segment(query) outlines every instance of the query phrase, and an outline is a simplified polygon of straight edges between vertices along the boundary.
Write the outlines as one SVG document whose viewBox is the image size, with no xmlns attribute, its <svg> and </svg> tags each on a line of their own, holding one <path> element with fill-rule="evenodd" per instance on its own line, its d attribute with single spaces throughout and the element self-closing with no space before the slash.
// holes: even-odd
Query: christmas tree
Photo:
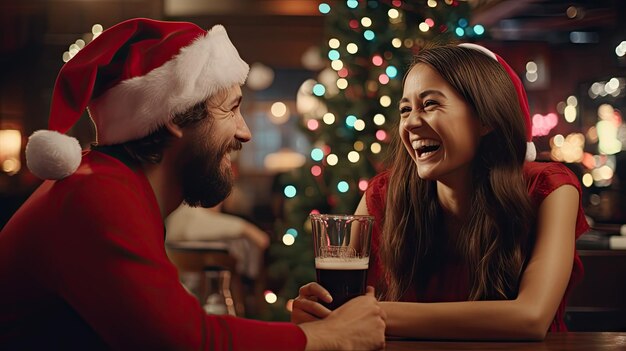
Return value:
<svg viewBox="0 0 626 351">
<path fill-rule="evenodd" d="M 402 79 L 413 55 L 428 42 L 445 43 L 454 40 L 483 36 L 484 28 L 479 25 L 469 26 L 470 7 L 467 2 L 454 0 L 386 1 L 347 0 L 319 4 L 319 11 L 325 16 L 326 40 L 322 46 L 321 52 L 329 66 L 320 72 L 317 81 L 304 83 L 298 95 L 304 99 L 314 97 L 319 103 L 300 110 L 302 131 L 310 138 L 312 148 L 303 167 L 281 175 L 279 189 L 284 195 L 284 220 L 277 222 L 277 232 L 284 233 L 282 242 L 274 243 L 270 249 L 269 283 L 274 292 L 266 291 L 266 300 L 273 303 L 264 318 L 276 320 L 289 319 L 290 299 L 296 296 L 301 285 L 315 280 L 313 253 L 308 215 L 312 212 L 343 214 L 353 213 L 368 184 L 368 180 L 381 170 L 389 141 L 396 130 L 398 114 L 397 103 L 402 91 Z"/>
</svg>

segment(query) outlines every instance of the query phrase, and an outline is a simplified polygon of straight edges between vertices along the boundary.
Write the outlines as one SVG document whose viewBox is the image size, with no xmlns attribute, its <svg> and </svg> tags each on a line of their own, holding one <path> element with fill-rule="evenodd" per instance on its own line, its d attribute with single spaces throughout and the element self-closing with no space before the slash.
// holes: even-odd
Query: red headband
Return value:
<svg viewBox="0 0 626 351">
<path fill-rule="evenodd" d="M 526 160 L 533 161 L 536 157 L 536 150 L 532 140 L 532 122 L 530 114 L 527 96 L 523 84 L 521 80 L 515 72 L 503 58 L 486 48 L 477 44 L 469 43 L 461 43 L 459 46 L 479 51 L 499 62 L 509 76 L 516 90 L 517 95 L 517 99 L 525 120 L 527 145 Z"/>
</svg>

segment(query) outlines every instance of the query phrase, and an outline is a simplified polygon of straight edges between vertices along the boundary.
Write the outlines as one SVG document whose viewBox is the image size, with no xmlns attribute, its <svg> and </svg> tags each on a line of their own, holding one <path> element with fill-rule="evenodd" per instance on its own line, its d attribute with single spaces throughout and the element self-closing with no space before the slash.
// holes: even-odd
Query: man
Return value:
<svg viewBox="0 0 626 351">
<path fill-rule="evenodd" d="M 211 207 L 225 198 L 232 185 L 229 154 L 252 137 L 240 113 L 241 89 L 248 72 L 248 66 L 239 56 L 222 26 L 216 26 L 207 32 L 190 23 L 132 19 L 111 27 L 83 49 L 61 69 L 55 85 L 49 119 L 49 131 L 35 131 L 26 148 L 27 163 L 33 173 L 46 179 L 6 225 L 0 237 L 0 349 L 142 349 L 242 349 L 297 349 L 378 348 L 384 345 L 384 317 L 371 292 L 338 309 L 325 319 L 301 324 L 271 323 L 204 314 L 199 302 L 180 285 L 175 268 L 165 255 L 163 219 L 183 201 L 193 206 Z M 77 141 L 63 134 L 72 127 L 87 106 L 97 130 L 97 145 L 82 153 Z"/>
</svg>

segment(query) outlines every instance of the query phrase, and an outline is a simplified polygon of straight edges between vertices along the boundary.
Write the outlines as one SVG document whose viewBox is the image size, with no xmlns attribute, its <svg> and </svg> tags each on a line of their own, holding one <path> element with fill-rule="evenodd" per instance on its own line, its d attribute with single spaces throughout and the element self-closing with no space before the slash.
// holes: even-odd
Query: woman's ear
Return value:
<svg viewBox="0 0 626 351">
<path fill-rule="evenodd" d="M 481 123 L 480 132 L 481 137 L 482 137 L 490 133 L 493 129 L 492 127 L 482 124 Z"/>
<path fill-rule="evenodd" d="M 176 124 L 172 121 L 169 121 L 165 123 L 165 126 L 170 133 L 174 136 L 178 138 L 182 138 L 183 134 L 183 131 L 181 127 Z"/>
</svg>

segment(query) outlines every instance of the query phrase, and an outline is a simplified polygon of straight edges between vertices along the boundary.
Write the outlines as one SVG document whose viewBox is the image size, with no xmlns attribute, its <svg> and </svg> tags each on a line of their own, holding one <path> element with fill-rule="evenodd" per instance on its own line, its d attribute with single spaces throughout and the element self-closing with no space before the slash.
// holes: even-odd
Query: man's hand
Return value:
<svg viewBox="0 0 626 351">
<path fill-rule="evenodd" d="M 326 290 L 316 283 L 310 283 L 300 288 L 300 294 L 294 302 L 292 321 L 297 323 L 307 321 L 299 325 L 307 337 L 307 350 L 375 350 L 384 348 L 385 342 L 385 324 L 386 314 L 380 306 L 374 295 L 374 289 L 368 286 L 366 295 L 354 298 L 332 312 L 317 302 L 317 298 L 328 302 L 330 296 Z"/>
</svg>

